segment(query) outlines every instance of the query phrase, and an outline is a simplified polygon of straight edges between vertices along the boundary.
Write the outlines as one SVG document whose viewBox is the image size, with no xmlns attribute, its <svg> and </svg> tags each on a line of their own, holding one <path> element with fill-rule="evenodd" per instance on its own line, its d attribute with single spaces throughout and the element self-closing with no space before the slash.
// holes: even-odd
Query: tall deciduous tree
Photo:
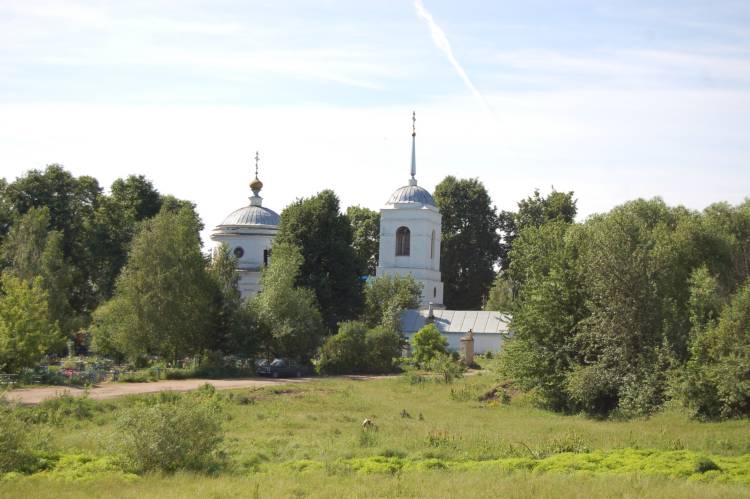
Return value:
<svg viewBox="0 0 750 499">
<path fill-rule="evenodd" d="M 352 228 L 348 218 L 340 212 L 338 199 L 333 191 L 326 190 L 310 198 L 297 200 L 283 210 L 276 241 L 298 247 L 303 258 L 301 266 L 296 278 L 297 285 L 309 288 L 314 291 L 325 323 L 329 331 L 335 331 L 339 322 L 355 318 L 361 310 L 363 301 L 362 282 L 359 278 L 357 257 L 352 246 Z"/>
<path fill-rule="evenodd" d="M 616 408 L 626 415 L 646 414 L 658 408 L 669 395 L 666 372 L 672 369 L 684 370 L 688 362 L 686 398 L 696 400 L 699 414 L 718 400 L 719 377 L 728 400 L 739 401 L 742 397 L 726 379 L 742 379 L 746 372 L 739 356 L 724 364 L 715 356 L 715 371 L 700 368 L 711 360 L 711 349 L 701 342 L 720 329 L 716 317 L 725 317 L 727 299 L 745 274 L 744 256 L 750 242 L 750 212 L 743 207 L 718 205 L 699 213 L 680 207 L 670 208 L 658 199 L 633 201 L 574 226 L 563 218 L 524 228 L 514 243 L 509 275 L 519 289 L 512 306 L 514 339 L 506 344 L 502 355 L 505 371 L 524 386 L 537 388 L 552 407 L 603 415 Z M 727 402 L 725 415 L 742 413 L 741 405 Z"/>
<path fill-rule="evenodd" d="M 5 236 L 10 229 L 14 219 L 14 207 L 7 194 L 8 183 L 5 178 L 0 178 L 0 243 L 1 245 Z M 0 268 L 2 265 L 2 261 L 0 261 Z"/>
<path fill-rule="evenodd" d="M 499 224 L 495 208 L 483 184 L 478 179 L 457 179 L 449 175 L 436 187 L 434 196 L 442 216 L 441 268 L 444 285 L 444 303 L 449 308 L 476 310 L 481 308 L 495 277 L 494 267 L 500 255 L 499 236 L 498 232 Z"/>
<path fill-rule="evenodd" d="M 57 322 L 65 335 L 70 336 L 82 324 L 80 316 L 74 312 L 69 300 L 73 283 L 73 269 L 65 259 L 63 251 L 62 236 L 58 231 L 49 231 L 50 220 L 48 208 L 31 208 L 11 229 L 2 246 L 3 256 L 9 267 L 5 270 L 30 283 L 36 278 L 41 278 L 41 284 L 47 293 L 49 319 L 53 322 Z"/>
<path fill-rule="evenodd" d="M 108 300 L 113 294 L 115 281 L 126 261 L 129 244 L 137 231 L 139 222 L 153 217 L 160 211 L 162 204 L 162 196 L 144 176 L 131 175 L 124 179 L 118 179 L 113 182 L 110 195 L 101 197 L 91 229 L 93 242 L 92 248 L 93 258 L 92 267 L 98 300 Z"/>
<path fill-rule="evenodd" d="M 402 310 L 419 308 L 422 285 L 410 275 L 405 276 L 395 275 L 378 276 L 369 281 L 365 288 L 365 305 L 364 320 L 368 327 L 373 328 L 379 325 L 387 329 L 395 331 L 400 331 L 399 317 Z"/>
<path fill-rule="evenodd" d="M 4 273 L 0 279 L 1 288 L 0 295 L 0 372 L 13 373 L 23 368 L 35 366 L 44 354 L 62 345 L 62 335 L 57 325 L 48 319 L 47 294 L 42 285 L 41 278 L 38 277 L 29 282 L 9 273 Z"/>
<path fill-rule="evenodd" d="M 222 352 L 250 356 L 259 351 L 262 338 L 262 329 L 256 316 L 251 309 L 244 304 L 238 287 L 239 277 L 237 269 L 237 259 L 230 253 L 228 245 L 222 244 L 214 250 L 211 262 L 208 268 L 208 273 L 213 285 L 214 314 L 214 324 L 209 344 L 210 349 Z"/>
<path fill-rule="evenodd" d="M 32 170 L 6 187 L 5 194 L 17 216 L 21 216 L 34 207 L 45 207 L 49 210 L 50 224 L 49 229 L 58 231 L 62 237 L 62 247 L 65 258 L 70 262 L 74 262 L 72 288 L 70 294 L 70 303 L 77 312 L 89 313 L 97 304 L 96 293 L 92 285 L 93 281 L 91 273 L 94 266 L 92 262 L 92 248 L 97 243 L 92 237 L 90 228 L 101 196 L 101 189 L 96 179 L 87 176 L 75 177 L 60 165 L 54 164 L 48 166 L 44 171 Z"/>
<path fill-rule="evenodd" d="M 199 232 L 200 222 L 194 211 L 184 207 L 176 212 L 163 210 L 155 217 L 143 223 L 132 244 L 127 263 L 117 282 L 116 291 L 111 303 L 105 309 L 106 315 L 98 318 L 98 323 L 110 327 L 110 331 L 102 333 L 111 337 L 111 343 L 129 358 L 134 360 L 144 355 L 159 355 L 172 360 L 199 352 L 209 345 L 213 314 L 212 286 L 200 248 Z"/>
<path fill-rule="evenodd" d="M 353 236 L 352 244 L 358 261 L 360 275 L 375 275 L 378 260 L 379 244 L 380 216 L 378 212 L 358 206 L 352 206 L 347 209 L 347 215 L 352 226 Z"/>
<path fill-rule="evenodd" d="M 697 330 L 693 350 L 693 357 L 688 364 L 684 388 L 686 404 L 702 417 L 750 417 L 750 279 L 732 298 L 729 304 L 722 311 L 718 319 L 706 321 L 705 328 Z M 708 302 L 715 302 L 716 298 L 709 298 Z M 708 281 L 702 275 L 704 284 Z"/>
<path fill-rule="evenodd" d="M 504 373 L 515 380 L 525 389 L 536 388 L 547 404 L 554 409 L 563 410 L 569 407 L 568 395 L 565 387 L 566 377 L 577 361 L 575 343 L 576 324 L 587 314 L 583 307 L 585 298 L 579 279 L 575 257 L 578 239 L 575 232 L 567 223 L 558 221 L 526 229 L 518 238 L 514 247 L 514 258 L 509 272 L 514 281 L 523 282 L 513 307 L 512 329 L 514 334 L 512 339 L 504 344 L 501 360 Z"/>
<path fill-rule="evenodd" d="M 298 276 L 304 263 L 301 251 L 292 244 L 276 241 L 273 246 L 273 257 L 269 266 L 264 269 L 261 277 L 262 291 L 248 302 L 249 308 L 260 321 L 268 336 L 265 341 L 267 353 L 271 355 L 305 359 L 309 358 L 318 346 L 325 330 L 321 315 L 317 307 L 315 295 L 312 289 L 297 286 Z"/>
<path fill-rule="evenodd" d="M 554 189 L 544 198 L 537 188 L 532 195 L 519 202 L 517 212 L 501 211 L 498 216 L 500 229 L 503 235 L 503 239 L 500 248 L 501 269 L 506 270 L 510 267 L 510 253 L 513 246 L 513 242 L 523 229 L 529 227 L 538 227 L 547 222 L 557 220 L 567 223 L 573 223 L 577 212 L 576 201 L 573 197 L 573 192 L 559 192 Z"/>
</svg>

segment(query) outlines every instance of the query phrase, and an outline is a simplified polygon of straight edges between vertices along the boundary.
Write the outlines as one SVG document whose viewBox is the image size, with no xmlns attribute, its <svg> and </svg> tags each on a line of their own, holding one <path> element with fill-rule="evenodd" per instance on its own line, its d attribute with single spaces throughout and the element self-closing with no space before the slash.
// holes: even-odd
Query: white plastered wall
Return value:
<svg viewBox="0 0 750 499">
<path fill-rule="evenodd" d="M 219 226 L 210 236 L 212 240 L 216 242 L 216 248 L 224 242 L 229 248 L 230 253 L 234 254 L 236 248 L 241 247 L 244 255 L 238 259 L 239 281 L 238 285 L 243 299 L 247 298 L 256 294 L 261 290 L 260 281 L 260 274 L 264 264 L 264 250 L 271 250 L 274 237 L 278 231 L 276 227 L 260 226 Z"/>
<path fill-rule="evenodd" d="M 414 203 L 404 203 L 387 206 L 381 210 L 379 256 L 379 264 L 376 271 L 376 275 L 411 275 L 423 285 L 421 306 L 427 307 L 430 302 L 436 305 L 443 305 L 443 285 L 440 272 L 441 216 L 437 209 L 433 206 Z M 396 231 L 403 226 L 410 230 L 410 256 L 396 256 Z M 433 244 L 433 231 L 435 235 Z"/>
</svg>

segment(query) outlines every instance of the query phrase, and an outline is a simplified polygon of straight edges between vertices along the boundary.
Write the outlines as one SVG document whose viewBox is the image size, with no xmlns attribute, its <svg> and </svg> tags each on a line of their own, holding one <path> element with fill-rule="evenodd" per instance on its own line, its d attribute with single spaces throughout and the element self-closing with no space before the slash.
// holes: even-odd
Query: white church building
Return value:
<svg viewBox="0 0 750 499">
<path fill-rule="evenodd" d="M 249 185 L 253 195 L 249 197 L 250 204 L 234 211 L 227 216 L 222 223 L 215 227 L 210 236 L 217 246 L 226 243 L 231 253 L 238 259 L 239 287 L 243 299 L 258 293 L 261 289 L 260 282 L 261 271 L 269 263 L 272 245 L 274 237 L 278 231 L 280 216 L 272 210 L 262 206 L 263 199 L 259 194 L 264 184 L 258 179 L 258 169 L 259 155 L 256 151 L 255 162 L 255 177 Z"/>
<path fill-rule="evenodd" d="M 450 348 L 457 348 L 459 336 L 470 330 L 477 339 L 475 352 L 498 351 L 507 332 L 507 318 L 495 312 L 457 311 L 443 310 L 443 286 L 440 269 L 441 215 L 434 199 L 428 191 L 416 183 L 416 147 L 415 116 L 413 115 L 411 166 L 411 175 L 407 184 L 395 190 L 380 211 L 379 260 L 375 276 L 395 275 L 412 275 L 422 286 L 420 310 L 404 312 L 401 321 L 403 333 L 409 338 L 428 321 L 434 323 L 449 340 Z M 268 265 L 274 236 L 278 233 L 279 214 L 261 205 L 263 200 L 259 194 L 263 186 L 258 177 L 258 153 L 256 153 L 255 177 L 250 184 L 251 191 L 250 204 L 232 212 L 212 231 L 211 238 L 218 246 L 225 243 L 238 260 L 239 286 L 243 299 L 260 292 L 260 276 L 263 268 Z"/>
<path fill-rule="evenodd" d="M 443 299 L 443 286 L 440 269 L 441 215 L 431 194 L 416 183 L 416 132 L 413 124 L 412 138 L 411 177 L 406 185 L 395 190 L 380 212 L 379 261 L 376 270 L 376 276 L 393 275 L 412 275 L 422 286 L 421 306 L 426 307 L 431 303 L 436 307 L 442 307 Z"/>
</svg>

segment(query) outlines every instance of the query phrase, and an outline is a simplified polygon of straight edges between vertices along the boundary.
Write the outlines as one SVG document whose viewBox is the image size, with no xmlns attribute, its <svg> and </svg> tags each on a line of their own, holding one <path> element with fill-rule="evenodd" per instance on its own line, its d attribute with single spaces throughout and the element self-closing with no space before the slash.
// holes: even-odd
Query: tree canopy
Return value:
<svg viewBox="0 0 750 499">
<path fill-rule="evenodd" d="M 296 276 L 296 284 L 314 291 L 325 324 L 329 331 L 335 331 L 339 322 L 354 319 L 360 312 L 363 304 L 362 283 L 359 277 L 359 268 L 357 256 L 352 246 L 353 238 L 351 225 L 348 217 L 340 212 L 338 198 L 331 190 L 325 190 L 312 197 L 297 200 L 282 211 L 279 231 L 275 239 L 278 243 L 296 246 L 300 251 L 302 258 L 301 266 Z"/>
<path fill-rule="evenodd" d="M 9 266 L 4 270 L 30 283 L 37 278 L 41 279 L 40 284 L 46 292 L 49 319 L 60 327 L 64 335 L 70 337 L 85 319 L 75 313 L 70 303 L 73 281 L 73 268 L 65 259 L 62 246 L 62 235 L 57 231 L 48 229 L 50 223 L 49 210 L 45 207 L 32 208 L 13 225 L 2 246 L 2 255 Z"/>
<path fill-rule="evenodd" d="M 111 343 L 132 361 L 146 355 L 158 355 L 173 360 L 202 351 L 209 346 L 212 327 L 213 309 L 211 281 L 206 271 L 206 263 L 200 250 L 198 216 L 190 209 L 185 207 L 177 211 L 163 210 L 155 217 L 143 223 L 133 240 L 127 263 L 117 281 L 116 290 L 112 300 L 98 318 L 95 334 L 111 335 Z"/>
<path fill-rule="evenodd" d="M 42 285 L 41 278 L 36 278 L 29 282 L 9 273 L 3 273 L 0 279 L 0 372 L 11 373 L 17 372 L 22 368 L 35 366 L 47 352 L 62 345 L 63 341 L 62 335 L 57 324 L 48 319 L 47 294 Z"/>
<path fill-rule="evenodd" d="M 346 213 L 352 227 L 352 244 L 357 260 L 360 275 L 375 276 L 379 255 L 379 245 L 380 215 L 378 212 L 358 206 L 349 206 Z"/>
<path fill-rule="evenodd" d="M 717 318 L 728 299 L 748 277 L 747 267 L 742 264 L 750 239 L 745 220 L 750 221 L 748 203 L 735 207 L 711 206 L 699 214 L 680 207 L 670 208 L 661 199 L 631 201 L 605 214 L 590 217 L 584 224 L 571 224 L 564 216 L 522 229 L 513 244 L 509 274 L 519 291 L 512 305 L 514 339 L 506 343 L 502 357 L 505 372 L 526 388 L 536 388 L 551 408 L 601 414 L 617 410 L 627 415 L 647 414 L 660 406 L 669 396 L 670 376 L 682 377 L 686 364 L 696 360 L 696 338 L 711 337 L 707 331 L 714 331 Z"/>
<path fill-rule="evenodd" d="M 452 176 L 448 176 L 436 186 L 434 196 L 442 216 L 441 267 L 444 286 L 444 303 L 448 308 L 475 310 L 480 309 L 485 301 L 495 276 L 494 266 L 498 263 L 500 252 L 499 222 L 492 201 L 483 184 L 477 179 L 457 179 Z"/>
<path fill-rule="evenodd" d="M 144 176 L 132 176 L 114 181 L 109 194 L 104 193 L 97 180 L 87 176 L 76 177 L 56 163 L 41 170 L 32 170 L 10 183 L 0 179 L 0 243 L 6 239 L 27 213 L 34 210 L 46 210 L 47 221 L 43 231 L 35 229 L 39 234 L 49 232 L 65 263 L 69 281 L 65 297 L 73 312 L 74 319 L 61 324 L 65 330 L 85 326 L 94 309 L 112 296 L 116 279 L 125 263 L 130 243 L 138 228 L 139 223 L 156 215 L 164 204 L 175 210 L 188 203 L 169 196 L 162 196 Z M 57 293 L 49 292 L 50 300 L 58 299 Z M 5 266 L 9 264 L 6 258 L 0 265 Z M 40 252 L 45 246 L 38 246 Z"/>
<path fill-rule="evenodd" d="M 298 276 L 303 265 L 303 259 L 300 249 L 288 243 L 275 242 L 273 246 L 273 255 L 270 265 L 264 269 L 261 278 L 262 292 L 252 298 L 249 302 L 249 306 L 266 332 L 265 349 L 270 356 L 284 356 L 305 360 L 310 358 L 319 345 L 324 332 L 324 324 L 318 308 L 313 290 L 297 285 Z"/>
<path fill-rule="evenodd" d="M 366 324 L 371 328 L 380 325 L 388 329 L 396 331 L 400 330 L 399 315 L 403 310 L 419 308 L 422 285 L 410 275 L 402 276 L 394 274 L 376 277 L 368 282 L 365 288 L 365 307 L 363 316 Z"/>
<path fill-rule="evenodd" d="M 518 202 L 518 208 L 517 212 L 505 211 L 500 212 L 498 216 L 498 223 L 503 236 L 500 246 L 500 254 L 501 268 L 506 271 L 510 266 L 510 255 L 514 240 L 522 230 L 528 227 L 538 227 L 547 222 L 558 220 L 569 224 L 573 222 L 577 213 L 576 201 L 573 197 L 573 192 L 558 192 L 553 187 L 551 191 L 545 198 L 537 188 L 532 195 Z"/>
</svg>

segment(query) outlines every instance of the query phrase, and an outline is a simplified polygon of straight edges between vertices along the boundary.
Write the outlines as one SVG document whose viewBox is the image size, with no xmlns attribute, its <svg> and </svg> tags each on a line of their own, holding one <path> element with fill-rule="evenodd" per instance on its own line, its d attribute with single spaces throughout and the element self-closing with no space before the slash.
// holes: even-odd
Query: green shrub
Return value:
<svg viewBox="0 0 750 499">
<path fill-rule="evenodd" d="M 412 355 L 415 361 L 422 366 L 426 366 L 437 354 L 447 354 L 448 340 L 442 336 L 437 328 L 434 324 L 428 324 L 419 330 L 412 339 Z"/>
<path fill-rule="evenodd" d="M 159 381 L 161 377 L 162 371 L 155 369 L 141 369 L 136 371 L 124 373 L 120 375 L 118 381 L 128 383 L 143 383 Z"/>
<path fill-rule="evenodd" d="M 750 417 L 750 356 L 750 335 L 748 329 L 750 322 L 750 278 L 732 298 L 731 302 L 722 311 L 718 321 L 709 325 L 705 331 L 698 331 L 692 349 L 692 357 L 687 366 L 682 389 L 684 401 L 698 416 L 706 418 Z"/>
<path fill-rule="evenodd" d="M 402 339 L 399 333 L 382 327 L 378 327 L 368 330 L 364 323 L 356 321 L 342 323 L 337 334 L 328 338 L 321 349 L 318 365 L 318 371 L 325 374 L 356 374 L 363 373 L 376 374 L 393 372 L 395 367 L 394 360 L 400 356 Z"/>
<path fill-rule="evenodd" d="M 361 429 L 358 435 L 358 445 L 363 448 L 374 447 L 378 442 L 377 432 L 375 430 L 367 429 Z"/>
<path fill-rule="evenodd" d="M 16 471 L 21 472 L 30 471 L 34 466 L 36 459 L 33 454 L 29 443 L 30 431 L 27 423 L 19 419 L 11 408 L 2 404 L 0 400 L 0 473 L 6 473 Z"/>
<path fill-rule="evenodd" d="M 116 425 L 118 438 L 117 449 L 123 457 L 126 468 L 136 472 L 146 472 L 156 470 L 171 472 L 182 469 L 201 471 L 209 471 L 219 463 L 219 447 L 223 439 L 222 415 L 220 407 L 212 402 L 215 398 L 206 390 L 165 402 L 158 402 L 150 406 L 139 405 L 126 409 L 119 417 Z"/>
<path fill-rule="evenodd" d="M 180 380 L 189 379 L 197 377 L 197 370 L 193 368 L 167 368 L 164 374 L 164 378 L 168 380 Z"/>
<path fill-rule="evenodd" d="M 451 383 L 454 379 L 462 377 L 466 368 L 460 361 L 456 361 L 453 357 L 443 353 L 438 353 L 428 362 L 428 368 L 432 371 L 438 373 L 446 384 Z"/>
<path fill-rule="evenodd" d="M 368 369 L 368 373 L 378 374 L 389 373 L 395 371 L 395 361 L 400 357 L 403 340 L 402 335 L 393 330 L 382 327 L 377 327 L 367 331 L 365 337 L 365 346 L 367 351 Z"/>
<path fill-rule="evenodd" d="M 414 385 L 423 385 L 427 380 L 426 376 L 425 376 L 418 370 L 412 366 L 410 366 L 407 364 L 402 364 L 402 368 L 404 372 L 404 378 L 409 384 Z"/>
<path fill-rule="evenodd" d="M 101 403 L 97 403 L 86 396 L 79 397 L 70 395 L 66 393 L 52 399 L 45 400 L 37 405 L 25 409 L 22 415 L 28 422 L 37 424 L 41 423 L 59 425 L 68 419 L 81 420 L 91 420 L 95 414 L 104 410 L 109 406 Z"/>
<path fill-rule="evenodd" d="M 696 473 L 705 473 L 709 471 L 718 470 L 722 470 L 712 459 L 705 457 L 699 457 L 696 461 L 694 469 Z"/>
<path fill-rule="evenodd" d="M 589 365 L 591 366 L 580 367 L 568 374 L 566 390 L 575 409 L 581 410 L 590 415 L 597 416 L 605 416 L 618 406 L 618 380 L 613 377 L 613 372 L 599 365 Z"/>
<path fill-rule="evenodd" d="M 319 372 L 327 374 L 350 374 L 366 372 L 368 354 L 365 340 L 367 327 L 364 323 L 355 321 L 341 323 L 337 334 L 332 336 L 327 339 L 321 349 L 318 367 Z"/>
</svg>

